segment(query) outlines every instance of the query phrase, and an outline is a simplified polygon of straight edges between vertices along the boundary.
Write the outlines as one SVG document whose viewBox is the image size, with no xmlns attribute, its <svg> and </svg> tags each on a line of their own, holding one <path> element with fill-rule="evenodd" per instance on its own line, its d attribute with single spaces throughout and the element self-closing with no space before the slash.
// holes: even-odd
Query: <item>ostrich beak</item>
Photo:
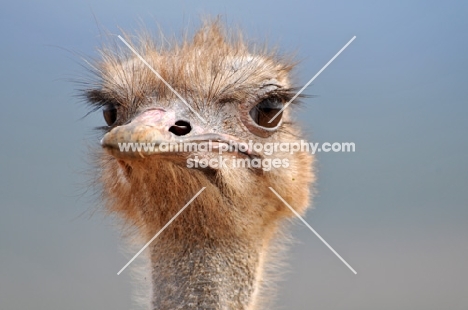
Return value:
<svg viewBox="0 0 468 310">
<path fill-rule="evenodd" d="M 174 113 L 167 112 L 159 109 L 150 109 L 140 114 L 129 123 L 124 125 L 115 127 L 109 132 L 105 134 L 101 141 L 101 146 L 111 155 L 118 159 L 125 160 L 129 160 L 143 158 L 154 155 L 163 156 L 167 156 L 173 158 L 187 158 L 191 153 L 176 149 L 169 149 L 169 146 L 179 145 L 185 143 L 210 143 L 211 151 L 218 151 L 220 147 L 229 152 L 227 145 L 233 142 L 241 144 L 242 142 L 233 136 L 216 133 L 211 133 L 205 129 L 194 125 L 189 134 L 180 135 L 171 130 L 177 122 Z M 243 156 L 253 156 L 251 149 L 244 152 L 238 151 Z"/>
</svg>

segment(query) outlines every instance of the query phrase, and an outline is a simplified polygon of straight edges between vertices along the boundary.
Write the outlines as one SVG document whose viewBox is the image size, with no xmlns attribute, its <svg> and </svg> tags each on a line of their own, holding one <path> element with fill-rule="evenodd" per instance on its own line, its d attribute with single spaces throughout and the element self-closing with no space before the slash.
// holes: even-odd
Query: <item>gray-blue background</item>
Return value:
<svg viewBox="0 0 468 310">
<path fill-rule="evenodd" d="M 86 110 L 76 97 L 75 86 L 68 79 L 85 74 L 77 53 L 93 56 L 101 38 L 93 14 L 102 26 L 119 35 L 119 28 L 136 29 L 141 20 L 151 29 L 156 29 L 156 21 L 169 34 L 196 27 L 200 14 L 220 15 L 231 24 L 241 24 L 249 37 L 279 43 L 283 51 L 296 51 L 302 62 L 297 71 L 298 81 L 304 85 L 353 35 L 358 37 L 305 92 L 318 96 L 308 100 L 298 115 L 307 130 L 309 139 L 318 142 L 353 141 L 357 146 L 356 153 L 318 154 L 318 196 L 306 219 L 359 273 L 354 275 L 309 231 L 298 220 L 292 233 L 300 241 L 291 248 L 289 273 L 280 286 L 278 307 L 284 309 L 468 309 L 468 167 L 467 163 L 468 89 L 468 3 L 461 1 L 394 1 L 385 4 L 379 1 L 310 1 L 306 2 L 240 1 L 225 3 L 210 1 L 110 1 L 103 2 L 56 1 L 1 3 L 0 19 L 0 309 L 127 309 L 131 307 L 129 276 L 115 274 L 127 261 L 119 241 L 118 227 L 99 213 L 89 216 L 97 206 L 87 188 L 87 145 L 99 142 L 91 127 L 104 124 L 99 112 L 81 120 Z"/>
</svg>

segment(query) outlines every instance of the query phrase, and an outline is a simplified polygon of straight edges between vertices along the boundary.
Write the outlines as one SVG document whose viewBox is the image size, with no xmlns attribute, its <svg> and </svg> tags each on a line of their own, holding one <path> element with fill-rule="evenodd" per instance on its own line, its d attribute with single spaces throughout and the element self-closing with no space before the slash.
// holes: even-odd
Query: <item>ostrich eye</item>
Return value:
<svg viewBox="0 0 468 310">
<path fill-rule="evenodd" d="M 111 126 L 116 122 L 117 118 L 117 110 L 114 104 L 108 104 L 104 106 L 103 111 L 103 116 L 108 126 Z"/>
<path fill-rule="evenodd" d="M 277 126 L 281 120 L 282 116 L 282 113 L 280 114 L 270 123 L 269 122 L 283 107 L 283 103 L 277 99 L 265 99 L 256 105 L 255 107 L 251 109 L 249 113 L 251 117 L 255 122 L 258 126 L 269 128 L 273 128 Z"/>
</svg>

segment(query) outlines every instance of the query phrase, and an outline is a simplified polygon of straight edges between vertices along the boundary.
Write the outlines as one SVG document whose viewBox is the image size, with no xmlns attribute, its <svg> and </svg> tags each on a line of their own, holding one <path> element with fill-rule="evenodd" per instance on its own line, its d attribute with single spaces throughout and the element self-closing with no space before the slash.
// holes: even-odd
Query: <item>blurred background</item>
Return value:
<svg viewBox="0 0 468 310">
<path fill-rule="evenodd" d="M 100 111 L 85 117 L 87 110 L 77 97 L 77 85 L 70 81 L 87 73 L 80 55 L 94 57 L 101 42 L 100 28 L 120 35 L 120 29 L 135 30 L 142 24 L 156 31 L 158 23 L 166 33 L 179 35 L 186 29 L 195 30 L 202 15 L 221 15 L 228 25 L 241 25 L 249 38 L 278 44 L 284 52 L 295 52 L 301 63 L 296 72 L 298 84 L 302 87 L 354 34 L 358 37 L 304 92 L 312 96 L 298 111 L 297 116 L 304 126 L 309 140 L 316 142 L 356 142 L 356 153 L 318 153 L 318 193 L 305 219 L 359 272 L 354 276 L 299 220 L 294 223 L 292 233 L 297 241 L 290 249 L 289 265 L 276 302 L 277 309 L 468 309 L 468 138 L 468 39 L 468 3 L 461 1 L 394 1 L 386 3 L 374 1 L 312 1 L 306 2 L 238 1 L 227 3 L 212 1 L 48 1 L 23 1 L 3 3 L 0 18 L 0 309 L 130 309 L 132 304 L 129 274 L 115 275 L 127 261 L 117 227 L 101 213 L 88 184 L 87 145 L 97 145 L 99 137 L 92 128 L 104 124 Z"/>
</svg>

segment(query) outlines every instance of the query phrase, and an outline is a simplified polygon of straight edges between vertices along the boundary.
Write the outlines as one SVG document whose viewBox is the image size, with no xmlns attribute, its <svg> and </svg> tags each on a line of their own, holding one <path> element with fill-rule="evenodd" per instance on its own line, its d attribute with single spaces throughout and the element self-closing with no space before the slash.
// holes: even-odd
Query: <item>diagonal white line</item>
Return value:
<svg viewBox="0 0 468 310">
<path fill-rule="evenodd" d="M 172 88 L 170 84 L 165 81 L 159 73 L 149 65 L 149 63 L 123 38 L 119 35 L 118 36 L 118 37 L 135 55 L 153 72 L 170 90 L 188 107 L 202 122 L 206 124 L 207 122 L 204 118 L 199 115 L 187 102 L 174 88 Z"/>
<path fill-rule="evenodd" d="M 304 220 L 287 202 L 271 187 L 268 188 L 288 207 L 305 225 L 323 242 L 340 260 L 355 274 L 357 274 L 357 272 L 339 255 L 322 237 Z"/>
<path fill-rule="evenodd" d="M 354 37 L 350 39 L 347 44 L 346 44 L 336 53 L 334 57 L 329 60 L 308 82 L 308 83 L 303 86 L 290 101 L 285 104 L 284 107 L 267 123 L 270 123 L 281 113 L 291 104 L 293 100 L 294 100 L 312 83 L 329 65 L 347 48 L 356 38 L 356 36 L 352 36 Z"/>
<path fill-rule="evenodd" d="M 116 274 L 119 275 L 148 247 L 165 229 L 183 212 L 195 199 L 206 187 L 203 187 L 200 191 L 195 194 L 195 196 L 188 201 L 183 208 L 182 208 L 163 226 L 156 234 L 151 240 L 146 243 L 140 251 L 136 253 L 132 259 Z"/>
</svg>

